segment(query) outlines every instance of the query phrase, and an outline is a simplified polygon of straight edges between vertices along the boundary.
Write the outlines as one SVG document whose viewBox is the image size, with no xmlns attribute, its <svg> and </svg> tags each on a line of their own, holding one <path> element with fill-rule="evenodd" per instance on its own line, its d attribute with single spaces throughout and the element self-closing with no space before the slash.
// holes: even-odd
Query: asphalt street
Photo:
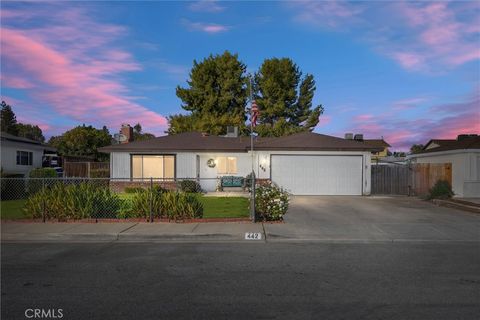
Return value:
<svg viewBox="0 0 480 320">
<path fill-rule="evenodd" d="M 341 243 L 118 243 L 2 243 L 2 290 L 1 311 L 2 319 L 29 319 L 25 314 L 27 309 L 57 310 L 62 308 L 62 319 L 422 319 L 478 319 L 480 312 L 480 245 L 474 242 L 449 242 Z"/>
</svg>

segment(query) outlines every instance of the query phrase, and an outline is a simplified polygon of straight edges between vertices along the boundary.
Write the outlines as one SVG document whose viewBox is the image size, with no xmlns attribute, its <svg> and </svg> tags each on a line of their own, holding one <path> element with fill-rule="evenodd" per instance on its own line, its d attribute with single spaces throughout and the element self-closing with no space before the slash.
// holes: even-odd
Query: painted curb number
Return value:
<svg viewBox="0 0 480 320">
<path fill-rule="evenodd" d="M 258 232 L 246 232 L 245 235 L 245 240 L 261 240 L 262 238 L 262 234 Z"/>
</svg>

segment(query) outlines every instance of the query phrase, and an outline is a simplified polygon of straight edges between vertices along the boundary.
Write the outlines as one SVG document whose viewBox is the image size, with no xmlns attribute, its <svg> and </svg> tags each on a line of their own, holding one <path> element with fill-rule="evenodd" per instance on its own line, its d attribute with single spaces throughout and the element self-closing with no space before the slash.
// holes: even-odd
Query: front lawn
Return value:
<svg viewBox="0 0 480 320">
<path fill-rule="evenodd" d="M 249 201 L 247 198 L 239 197 L 206 197 L 199 194 L 198 197 L 204 208 L 204 218 L 242 218 L 249 217 Z M 26 200 L 23 199 L 19 200 L 11 200 L 1 201 L 1 219 L 19 219 L 26 218 L 23 208 Z M 123 193 L 118 195 L 122 199 L 130 199 L 134 196 L 132 194 Z"/>
<path fill-rule="evenodd" d="M 26 218 L 25 216 L 25 212 L 23 211 L 23 207 L 26 201 L 27 200 L 21 199 L 19 200 L 10 200 L 0 201 L 1 217 L 1 219 L 19 219 Z"/>
<path fill-rule="evenodd" d="M 249 217 L 249 199 L 242 197 L 210 197 L 200 196 L 199 199 L 203 205 L 204 209 L 204 218 L 238 218 Z"/>
</svg>

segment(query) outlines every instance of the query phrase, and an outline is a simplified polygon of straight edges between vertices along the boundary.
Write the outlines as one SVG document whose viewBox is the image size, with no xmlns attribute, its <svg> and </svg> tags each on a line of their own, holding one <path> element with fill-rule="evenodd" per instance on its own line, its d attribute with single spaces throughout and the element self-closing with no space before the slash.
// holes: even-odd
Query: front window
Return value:
<svg viewBox="0 0 480 320">
<path fill-rule="evenodd" d="M 154 155 L 132 155 L 132 178 L 154 178 L 169 179 L 173 179 L 175 175 L 175 165 L 174 156 Z"/>
<path fill-rule="evenodd" d="M 31 166 L 33 163 L 33 152 L 23 151 L 17 151 L 16 158 L 16 164 L 19 165 Z"/>
<path fill-rule="evenodd" d="M 218 174 L 236 174 L 237 172 L 237 158 L 235 157 L 218 157 L 217 160 L 217 170 Z"/>
</svg>

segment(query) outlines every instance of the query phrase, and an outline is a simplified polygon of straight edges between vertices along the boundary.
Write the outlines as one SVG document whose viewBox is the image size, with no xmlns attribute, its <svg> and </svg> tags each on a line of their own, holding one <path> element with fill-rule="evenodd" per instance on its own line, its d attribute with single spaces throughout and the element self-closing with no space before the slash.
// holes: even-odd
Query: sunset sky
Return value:
<svg viewBox="0 0 480 320">
<path fill-rule="evenodd" d="M 1 98 L 14 107 L 18 121 L 40 125 L 47 137 L 58 134 L 78 124 L 107 125 L 112 133 L 117 131 L 121 123 L 141 123 L 146 131 L 161 135 L 167 127 L 166 115 L 183 111 L 174 91 L 177 85 L 185 86 L 193 61 L 227 50 L 238 54 L 250 72 L 255 72 L 266 57 L 291 57 L 303 71 L 314 75 L 317 85 L 314 102 L 323 104 L 326 110 L 314 132 L 340 136 L 347 132 L 362 133 L 368 138 L 384 137 L 397 150 L 405 150 L 415 143 L 424 143 L 433 138 L 453 138 L 462 133 L 480 133 L 480 2 L 342 2 L 297 1 L 293 2 L 134 2 L 112 1 L 40 3 L 1 1 Z"/>
</svg>

